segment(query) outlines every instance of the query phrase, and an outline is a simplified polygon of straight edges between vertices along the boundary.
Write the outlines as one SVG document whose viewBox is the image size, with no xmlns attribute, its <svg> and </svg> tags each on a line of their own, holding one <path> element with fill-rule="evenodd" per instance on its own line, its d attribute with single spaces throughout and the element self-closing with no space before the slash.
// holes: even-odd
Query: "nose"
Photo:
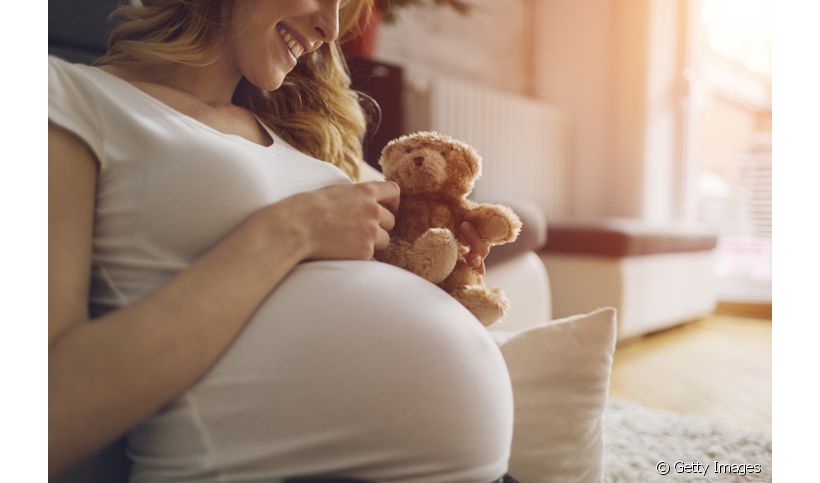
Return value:
<svg viewBox="0 0 820 483">
<path fill-rule="evenodd" d="M 321 41 L 327 43 L 335 41 L 339 34 L 339 14 L 340 0 L 324 0 L 320 2 L 320 6 L 313 19 L 313 30 L 318 34 Z"/>
<path fill-rule="evenodd" d="M 424 160 L 424 157 L 422 156 L 417 156 L 413 158 L 413 160 L 416 166 L 421 166 Z"/>
</svg>

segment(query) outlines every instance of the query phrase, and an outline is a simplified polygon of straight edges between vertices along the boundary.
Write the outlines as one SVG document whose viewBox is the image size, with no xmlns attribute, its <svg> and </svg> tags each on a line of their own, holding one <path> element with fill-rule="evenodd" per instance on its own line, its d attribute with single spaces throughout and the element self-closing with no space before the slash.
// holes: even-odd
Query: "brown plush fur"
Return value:
<svg viewBox="0 0 820 483">
<path fill-rule="evenodd" d="M 513 242 L 518 236 L 522 223 L 511 209 L 502 205 L 474 203 L 466 198 L 472 190 L 475 182 L 481 175 L 481 158 L 473 148 L 450 137 L 433 132 L 419 132 L 392 140 L 383 150 L 379 161 L 386 179 L 397 182 L 401 189 L 400 205 L 391 234 L 390 244 L 385 250 L 376 252 L 376 259 L 407 269 L 438 285 L 462 303 L 486 326 L 503 317 L 509 309 L 509 302 L 500 289 L 485 287 L 483 275 L 465 262 L 464 255 L 469 252 L 468 240 L 460 234 L 462 221 L 469 221 L 490 246 Z"/>
</svg>

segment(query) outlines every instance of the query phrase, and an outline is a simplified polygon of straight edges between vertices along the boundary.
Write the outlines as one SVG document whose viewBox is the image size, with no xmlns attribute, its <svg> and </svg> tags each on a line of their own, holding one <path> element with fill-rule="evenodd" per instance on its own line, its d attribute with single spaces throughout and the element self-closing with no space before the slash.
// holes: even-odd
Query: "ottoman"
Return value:
<svg viewBox="0 0 820 483">
<path fill-rule="evenodd" d="M 538 253 L 550 277 L 553 317 L 558 318 L 586 312 L 602 306 L 612 306 L 618 310 L 618 341 L 665 328 L 703 316 L 713 311 L 717 301 L 714 268 L 714 255 L 717 239 L 713 234 L 685 228 L 653 226 L 635 220 L 611 219 L 597 222 L 550 224 L 547 231 L 547 243 Z"/>
</svg>

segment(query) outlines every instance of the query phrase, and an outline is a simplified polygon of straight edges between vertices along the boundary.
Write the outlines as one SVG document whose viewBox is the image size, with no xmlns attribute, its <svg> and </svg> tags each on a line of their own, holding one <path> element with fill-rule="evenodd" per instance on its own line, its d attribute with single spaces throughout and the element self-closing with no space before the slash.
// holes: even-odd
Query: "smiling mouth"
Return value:
<svg viewBox="0 0 820 483">
<path fill-rule="evenodd" d="M 300 55 L 304 52 L 304 50 L 301 44 L 285 29 L 281 27 L 277 27 L 277 31 L 280 37 L 284 42 L 288 49 L 295 59 L 298 59 Z"/>
</svg>

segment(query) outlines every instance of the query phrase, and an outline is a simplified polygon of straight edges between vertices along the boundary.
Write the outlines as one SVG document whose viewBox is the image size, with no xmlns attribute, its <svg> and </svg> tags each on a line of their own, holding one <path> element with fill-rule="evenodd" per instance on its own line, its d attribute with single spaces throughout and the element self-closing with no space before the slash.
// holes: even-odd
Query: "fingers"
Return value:
<svg viewBox="0 0 820 483">
<path fill-rule="evenodd" d="M 462 232 L 470 246 L 470 255 L 475 256 L 479 256 L 483 258 L 486 258 L 490 251 L 490 246 L 482 239 L 473 225 L 468 222 L 462 222 Z"/>
<path fill-rule="evenodd" d="M 389 232 L 395 225 L 395 218 L 394 214 L 398 211 L 400 190 L 398 184 L 392 181 L 386 182 L 375 181 L 377 182 L 361 183 L 364 185 L 371 185 L 367 188 L 378 203 L 379 217 L 379 227 L 374 245 L 374 250 L 383 250 L 388 247 L 390 239 Z"/>
<path fill-rule="evenodd" d="M 397 213 L 399 205 L 400 189 L 398 184 L 392 181 L 375 181 L 373 182 L 360 183 L 356 186 L 362 186 L 362 189 L 368 190 L 375 197 L 376 201 L 389 209 L 393 213 Z"/>
<path fill-rule="evenodd" d="M 388 247 L 390 239 L 389 234 L 384 230 L 380 228 L 377 233 L 376 239 L 374 243 L 374 250 L 378 250 L 377 251 L 386 249 Z"/>
<path fill-rule="evenodd" d="M 470 247 L 470 251 L 465 257 L 466 262 L 473 266 L 480 273 L 484 275 L 486 270 L 484 260 L 490 251 L 490 246 L 482 239 L 473 225 L 468 222 L 462 222 L 462 233 L 467 240 Z"/>
<path fill-rule="evenodd" d="M 381 205 L 378 205 L 379 209 L 379 224 L 384 230 L 388 231 L 392 230 L 395 225 L 395 216 L 390 211 Z"/>
<path fill-rule="evenodd" d="M 486 268 L 485 265 L 484 260 L 482 257 L 478 257 L 479 262 L 479 266 L 475 267 L 483 276 L 486 272 Z"/>
</svg>

